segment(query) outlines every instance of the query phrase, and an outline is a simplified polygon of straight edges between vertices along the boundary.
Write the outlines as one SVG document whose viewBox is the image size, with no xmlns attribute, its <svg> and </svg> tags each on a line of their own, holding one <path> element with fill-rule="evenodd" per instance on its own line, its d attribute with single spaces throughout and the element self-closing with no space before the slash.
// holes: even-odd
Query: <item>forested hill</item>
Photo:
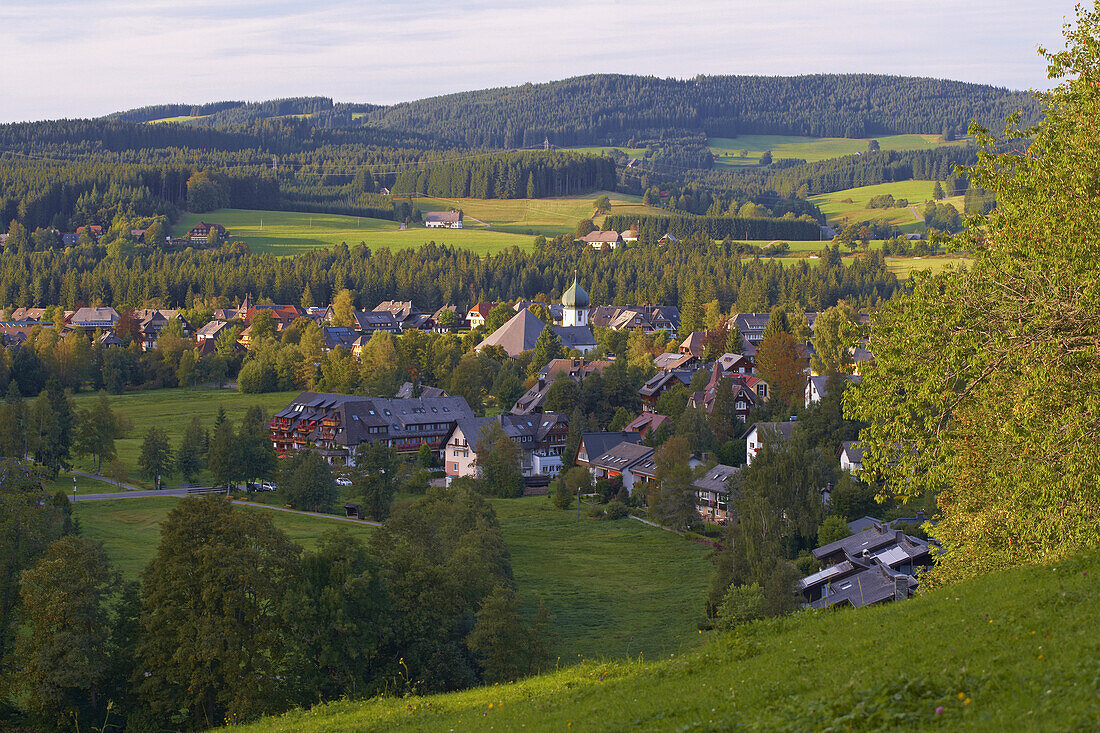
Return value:
<svg viewBox="0 0 1100 733">
<path fill-rule="evenodd" d="M 774 134 L 856 138 L 894 133 L 963 134 L 972 118 L 988 126 L 999 126 L 1011 112 L 1022 108 L 1026 122 L 1037 113 L 1037 101 L 1028 93 L 977 84 L 933 79 L 864 74 L 787 77 L 743 76 L 701 76 L 691 80 L 619 75 L 592 75 L 545 83 L 458 93 L 379 108 L 367 113 L 366 119 L 379 126 L 451 138 L 470 146 L 521 147 L 541 144 L 546 137 L 557 146 L 588 144 L 623 144 L 636 137 L 649 137 L 657 133 L 691 132 L 723 137 L 747 134 Z"/>
</svg>

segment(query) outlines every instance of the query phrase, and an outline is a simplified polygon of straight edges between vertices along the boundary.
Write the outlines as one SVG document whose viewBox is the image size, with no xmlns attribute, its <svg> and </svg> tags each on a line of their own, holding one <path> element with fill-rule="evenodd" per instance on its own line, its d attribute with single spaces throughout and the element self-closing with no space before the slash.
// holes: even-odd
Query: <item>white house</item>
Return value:
<svg viewBox="0 0 1100 733">
<path fill-rule="evenodd" d="M 864 449 L 858 446 L 856 442 L 852 441 L 844 441 L 840 450 L 840 463 L 841 469 L 849 472 L 855 474 L 862 470 L 862 465 Z"/>
<path fill-rule="evenodd" d="M 788 440 L 791 436 L 796 423 L 792 421 L 785 422 L 753 423 L 743 436 L 746 442 L 746 466 L 751 464 L 755 457 L 762 449 L 766 441 L 778 439 L 784 441 Z"/>
</svg>

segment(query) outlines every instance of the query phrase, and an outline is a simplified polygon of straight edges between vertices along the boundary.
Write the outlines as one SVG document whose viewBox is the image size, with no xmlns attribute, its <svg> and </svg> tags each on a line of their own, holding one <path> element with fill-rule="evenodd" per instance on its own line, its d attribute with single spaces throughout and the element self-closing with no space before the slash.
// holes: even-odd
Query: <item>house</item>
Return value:
<svg viewBox="0 0 1100 733">
<path fill-rule="evenodd" d="M 422 313 L 415 307 L 411 301 L 384 301 L 374 308 L 373 312 L 389 312 L 399 324 L 402 331 L 413 329 L 431 329 L 431 316 Z"/>
<path fill-rule="evenodd" d="M 100 334 L 96 339 L 96 343 L 102 348 L 120 348 L 124 346 L 123 341 L 112 331 L 107 331 Z"/>
<path fill-rule="evenodd" d="M 751 375 L 735 374 L 723 375 L 720 367 L 717 363 L 712 371 L 711 379 L 702 391 L 693 392 L 689 398 L 688 405 L 696 409 L 702 409 L 708 414 L 713 413 L 719 389 L 723 382 L 729 383 L 734 400 L 734 413 L 740 420 L 745 421 L 752 410 L 768 398 L 768 384 L 758 377 Z"/>
<path fill-rule="evenodd" d="M 469 324 L 464 314 L 456 305 L 444 305 L 432 314 L 430 321 L 430 329 L 437 333 L 445 333 L 452 329 L 441 326 L 444 312 L 449 312 L 454 314 L 454 321 L 453 330 L 459 331 L 469 329 Z"/>
<path fill-rule="evenodd" d="M 596 250 L 603 250 L 607 249 L 612 250 L 623 244 L 623 240 L 619 232 L 612 230 L 606 231 L 594 231 L 584 236 L 581 240 Z"/>
<path fill-rule="evenodd" d="M 643 403 L 643 409 L 649 411 L 655 411 L 657 400 L 665 391 L 678 385 L 688 386 L 691 382 L 694 372 L 686 369 L 674 369 L 665 371 L 660 371 L 646 382 L 639 390 L 639 394 Z"/>
<path fill-rule="evenodd" d="M 679 347 L 678 353 L 688 355 L 689 354 L 699 359 L 703 357 L 705 349 L 705 338 L 706 334 L 702 332 L 693 332 L 686 337 Z"/>
<path fill-rule="evenodd" d="M 595 432 L 582 434 L 577 454 L 574 459 L 575 464 L 593 470 L 593 462 L 621 442 L 640 443 L 641 437 L 637 432 Z"/>
<path fill-rule="evenodd" d="M 917 586 L 917 575 L 933 562 L 933 547 L 925 540 L 912 536 L 872 519 L 869 527 L 850 536 L 815 549 L 812 554 L 819 561 L 821 569 L 800 581 L 799 588 L 808 604 L 815 608 L 848 606 L 859 607 L 883 602 L 908 598 Z"/>
<path fill-rule="evenodd" d="M 289 327 L 295 320 L 305 316 L 304 312 L 299 306 L 286 304 L 282 305 L 263 305 L 251 304 L 247 297 L 245 302 L 237 313 L 237 317 L 242 319 L 247 323 L 251 323 L 252 319 L 259 313 L 265 311 L 270 313 L 276 326 L 276 330 L 281 331 Z"/>
<path fill-rule="evenodd" d="M 212 320 L 202 326 L 195 334 L 195 339 L 200 344 L 208 340 L 212 342 L 231 325 L 229 322 L 221 320 Z"/>
<path fill-rule="evenodd" d="M 755 375 L 756 371 L 754 362 L 752 358 L 743 354 L 725 353 L 718 358 L 717 363 L 721 369 L 723 376 L 732 374 Z"/>
<path fill-rule="evenodd" d="M 63 246 L 68 247 L 75 246 L 79 244 L 80 235 L 75 233 L 63 233 L 61 238 Z"/>
<path fill-rule="evenodd" d="M 355 342 L 360 335 L 356 330 L 350 327 L 326 326 L 322 326 L 321 330 L 324 341 L 324 351 L 330 351 L 339 347 L 351 350 Z"/>
<path fill-rule="evenodd" d="M 666 352 L 654 357 L 654 367 L 660 371 L 667 371 L 683 369 L 690 367 L 697 366 L 697 357 L 690 353 L 670 352 Z"/>
<path fill-rule="evenodd" d="M 638 241 L 639 236 L 637 230 L 631 228 L 626 230 L 621 233 L 621 238 L 624 243 L 633 243 Z"/>
<path fill-rule="evenodd" d="M 808 375 L 805 389 L 805 406 L 808 407 L 813 404 L 822 400 L 828 394 L 829 388 L 829 377 L 814 375 Z M 857 384 L 861 382 L 861 377 L 857 375 L 847 375 L 843 378 L 849 383 Z"/>
<path fill-rule="evenodd" d="M 493 302 L 483 302 L 475 305 L 467 313 L 466 318 L 471 329 L 476 329 L 484 324 L 490 312 L 496 307 L 497 303 Z"/>
<path fill-rule="evenodd" d="M 742 437 L 746 442 L 746 465 L 749 465 L 768 440 L 778 440 L 785 441 L 790 439 L 796 424 L 793 420 L 783 422 L 755 423 L 749 427 Z"/>
<path fill-rule="evenodd" d="M 141 334 L 142 344 L 142 349 L 147 351 L 154 348 L 162 330 L 172 321 L 177 321 L 180 325 L 181 333 L 185 336 L 190 335 L 191 331 L 190 325 L 178 310 L 164 309 L 142 309 L 132 312 L 138 323 L 138 329 Z"/>
<path fill-rule="evenodd" d="M 45 308 L 21 308 L 14 309 L 9 320 L 16 322 L 40 322 L 45 314 Z"/>
<path fill-rule="evenodd" d="M 597 478 L 619 479 L 629 495 L 633 492 L 636 479 L 632 469 L 636 465 L 653 457 L 654 449 L 639 443 L 624 441 L 618 443 L 590 461 L 590 468 L 593 474 Z"/>
<path fill-rule="evenodd" d="M 862 466 L 864 450 L 856 441 L 844 441 L 839 451 L 840 462 L 840 466 L 842 470 L 855 474 L 862 470 Z"/>
<path fill-rule="evenodd" d="M 401 399 L 414 397 L 414 396 L 431 398 L 442 397 L 450 397 L 449 393 L 442 388 L 425 385 L 419 385 L 419 394 L 413 394 L 417 391 L 417 387 L 411 382 L 406 382 L 401 385 L 394 397 Z"/>
<path fill-rule="evenodd" d="M 679 242 L 677 237 L 670 233 L 665 233 L 658 241 L 658 245 L 666 245 L 675 244 Z"/>
<path fill-rule="evenodd" d="M 606 360 L 588 361 L 582 358 L 553 359 L 538 373 L 535 384 L 520 397 L 510 411 L 513 414 L 530 414 L 543 412 L 543 404 L 551 386 L 560 374 L 565 374 L 575 382 L 579 382 L 589 374 L 601 372 L 612 363 Z"/>
<path fill-rule="evenodd" d="M 98 241 L 103 235 L 103 227 L 99 225 L 80 226 L 76 230 L 77 241 L 87 228 L 93 238 Z"/>
<path fill-rule="evenodd" d="M 272 444 L 279 456 L 290 450 L 315 450 L 331 464 L 355 466 L 355 449 L 364 444 L 381 443 L 403 454 L 416 453 L 423 444 L 439 451 L 444 440 L 458 421 L 475 417 L 463 397 L 413 398 L 404 399 L 367 397 L 311 392 L 302 392 L 287 407 L 275 414 L 269 425 Z"/>
<path fill-rule="evenodd" d="M 631 432 L 638 432 L 641 436 L 644 439 L 654 432 L 660 429 L 664 424 L 669 423 L 669 417 L 653 412 L 643 411 L 640 415 L 632 420 L 624 427 L 624 431 Z"/>
<path fill-rule="evenodd" d="M 357 332 L 365 334 L 372 334 L 377 331 L 383 331 L 389 333 L 401 333 L 401 322 L 389 311 L 382 310 L 380 311 L 353 311 L 354 328 Z M 326 313 L 326 320 L 331 320 L 330 316 Z"/>
<path fill-rule="evenodd" d="M 770 319 L 770 313 L 748 313 L 746 314 L 738 314 L 729 320 L 728 325 L 732 328 L 736 328 L 741 337 L 743 344 L 755 347 L 763 340 L 763 334 Z"/>
<path fill-rule="evenodd" d="M 445 212 L 428 212 L 424 214 L 423 221 L 425 227 L 430 228 L 442 228 L 459 229 L 463 228 L 462 215 L 458 212 L 453 210 Z"/>
<path fill-rule="evenodd" d="M 732 505 L 731 498 L 735 498 L 730 486 L 730 480 L 740 472 L 740 468 L 726 465 L 718 464 L 706 470 L 703 475 L 693 482 L 696 492 L 696 507 L 703 520 L 713 523 L 724 524 L 735 516 Z"/>
<path fill-rule="evenodd" d="M 146 229 L 131 229 L 130 232 L 131 238 L 136 242 L 140 243 L 144 243 Z"/>
<path fill-rule="evenodd" d="M 205 244 L 209 242 L 210 235 L 212 231 L 217 233 L 218 237 L 223 241 L 228 237 L 228 233 L 224 226 L 216 223 L 209 223 L 201 221 L 188 232 L 187 239 L 191 242 L 201 243 Z"/>
<path fill-rule="evenodd" d="M 84 307 L 76 310 L 70 323 L 73 328 L 89 331 L 98 329 L 103 330 L 113 330 L 120 318 L 116 310 L 110 307 Z"/>
<path fill-rule="evenodd" d="M 673 335 L 679 330 L 680 320 L 679 308 L 672 306 L 627 306 L 599 306 L 591 308 L 589 314 L 589 323 L 594 327 L 605 327 L 614 330 L 641 330 L 647 333 L 663 330 Z"/>
<path fill-rule="evenodd" d="M 458 477 L 477 477 L 479 473 L 476 463 L 478 455 L 477 448 L 484 431 L 491 424 L 498 424 L 510 439 L 521 448 L 520 469 L 528 485 L 545 484 L 562 470 L 562 460 L 568 433 L 568 419 L 563 415 L 551 412 L 537 415 L 505 415 L 483 418 L 471 418 L 458 421 L 444 441 L 444 466 L 448 481 Z"/>
</svg>

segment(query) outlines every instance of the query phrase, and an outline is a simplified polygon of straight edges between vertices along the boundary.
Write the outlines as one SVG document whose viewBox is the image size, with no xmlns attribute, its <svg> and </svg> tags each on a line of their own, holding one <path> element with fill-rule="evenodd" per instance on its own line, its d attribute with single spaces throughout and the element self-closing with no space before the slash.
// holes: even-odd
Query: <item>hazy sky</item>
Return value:
<svg viewBox="0 0 1100 733">
<path fill-rule="evenodd" d="M 1060 48 L 1062 22 L 1073 17 L 1074 0 L 559 0 L 524 2 L 501 0 L 0 0 L 0 121 L 92 116 L 149 104 L 325 95 L 340 101 L 389 103 L 449 92 L 603 72 L 689 77 L 699 74 L 797 74 L 823 72 L 870 72 L 941 77 L 1025 89 L 1047 86 L 1045 64 L 1036 54 L 1037 45 Z"/>
</svg>

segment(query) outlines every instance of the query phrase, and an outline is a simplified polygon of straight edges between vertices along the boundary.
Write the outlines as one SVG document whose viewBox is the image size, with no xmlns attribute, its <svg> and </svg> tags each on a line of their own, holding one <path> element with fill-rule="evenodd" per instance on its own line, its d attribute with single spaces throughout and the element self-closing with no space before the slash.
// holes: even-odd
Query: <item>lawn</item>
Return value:
<svg viewBox="0 0 1100 733">
<path fill-rule="evenodd" d="M 205 427 L 211 429 L 219 407 L 224 408 L 229 419 L 237 423 L 251 405 L 259 404 L 268 416 L 285 407 L 298 392 L 255 394 L 243 394 L 234 389 L 201 388 L 197 389 L 174 388 L 134 392 L 109 396 L 112 408 L 116 413 L 131 420 L 134 427 L 125 438 L 115 440 L 119 459 L 128 467 L 130 484 L 152 487 L 150 483 L 142 480 L 138 473 L 138 458 L 145 433 L 155 424 L 167 433 L 171 446 L 177 446 L 191 417 L 198 417 Z M 87 407 L 98 395 L 85 393 L 74 397 L 77 407 Z M 88 471 L 94 467 L 90 458 L 77 461 L 77 468 Z M 181 477 L 172 476 L 164 478 L 167 483 L 183 482 Z M 70 477 L 68 490 L 72 491 Z"/>
<path fill-rule="evenodd" d="M 867 152 L 871 138 L 860 139 L 765 135 L 746 135 L 733 138 L 712 138 L 708 140 L 709 146 L 716 159 L 716 167 L 734 167 L 759 164 L 760 157 L 764 151 L 771 150 L 774 160 L 785 158 L 795 158 L 813 162 L 858 153 Z M 968 144 L 964 139 L 947 143 L 940 135 L 906 134 L 877 137 L 881 150 L 917 150 L 948 146 L 956 146 Z M 748 151 L 747 157 L 741 158 L 738 152 L 743 149 Z"/>
<path fill-rule="evenodd" d="M 429 229 L 415 223 L 403 231 L 398 223 L 388 220 L 331 214 L 232 209 L 221 209 L 203 214 L 187 214 L 173 227 L 176 236 L 184 234 L 201 220 L 220 224 L 226 227 L 233 239 L 245 242 L 253 252 L 289 256 L 315 249 L 335 246 L 344 243 L 352 247 L 362 242 L 373 248 L 415 248 L 430 242 L 469 249 L 483 255 L 495 253 L 513 247 L 530 248 L 534 237 L 474 227 L 459 230 Z"/>
<path fill-rule="evenodd" d="M 503 529 L 520 595 L 533 602 L 540 598 L 551 613 L 563 665 L 584 658 L 654 657 L 693 646 L 700 640 L 696 625 L 704 619 L 703 599 L 714 570 L 707 558 L 711 549 L 630 519 L 608 522 L 577 515 L 575 503 L 572 512 L 555 509 L 545 497 L 493 501 Z"/>
<path fill-rule="evenodd" d="M 273 732 L 504 730 L 549 731 L 731 731 L 884 730 L 1055 731 L 1100 729 L 1100 645 L 1097 633 L 1100 602 L 1100 555 L 1094 553 L 1048 566 L 1015 568 L 922 594 L 907 601 L 859 609 L 800 613 L 788 618 L 751 623 L 731 633 L 719 633 L 698 649 L 657 660 L 587 663 L 511 684 L 425 697 L 386 696 L 363 702 L 343 701 L 260 720 L 243 730 Z"/>
<path fill-rule="evenodd" d="M 134 498 L 130 499 L 86 501 L 73 503 L 74 515 L 78 520 L 84 537 L 102 542 L 113 565 L 128 579 L 137 579 L 141 570 L 154 556 L 160 540 L 160 525 L 177 502 L 184 499 L 170 498 Z M 369 526 L 266 509 L 237 505 L 236 510 L 262 512 L 293 541 L 308 549 L 314 548 L 323 533 L 344 527 L 353 532 L 369 532 Z"/>
<path fill-rule="evenodd" d="M 535 233 L 550 237 L 573 232 L 581 219 L 592 218 L 600 225 L 604 215 L 596 215 L 594 202 L 599 195 L 608 195 L 612 205 L 611 214 L 659 214 L 668 212 L 642 204 L 640 197 L 605 191 L 579 196 L 533 199 L 485 199 L 421 197 L 414 200 L 422 211 L 455 209 L 463 211 L 465 218 L 464 226 L 468 229 L 485 226 L 494 231 L 520 234 Z"/>
</svg>

